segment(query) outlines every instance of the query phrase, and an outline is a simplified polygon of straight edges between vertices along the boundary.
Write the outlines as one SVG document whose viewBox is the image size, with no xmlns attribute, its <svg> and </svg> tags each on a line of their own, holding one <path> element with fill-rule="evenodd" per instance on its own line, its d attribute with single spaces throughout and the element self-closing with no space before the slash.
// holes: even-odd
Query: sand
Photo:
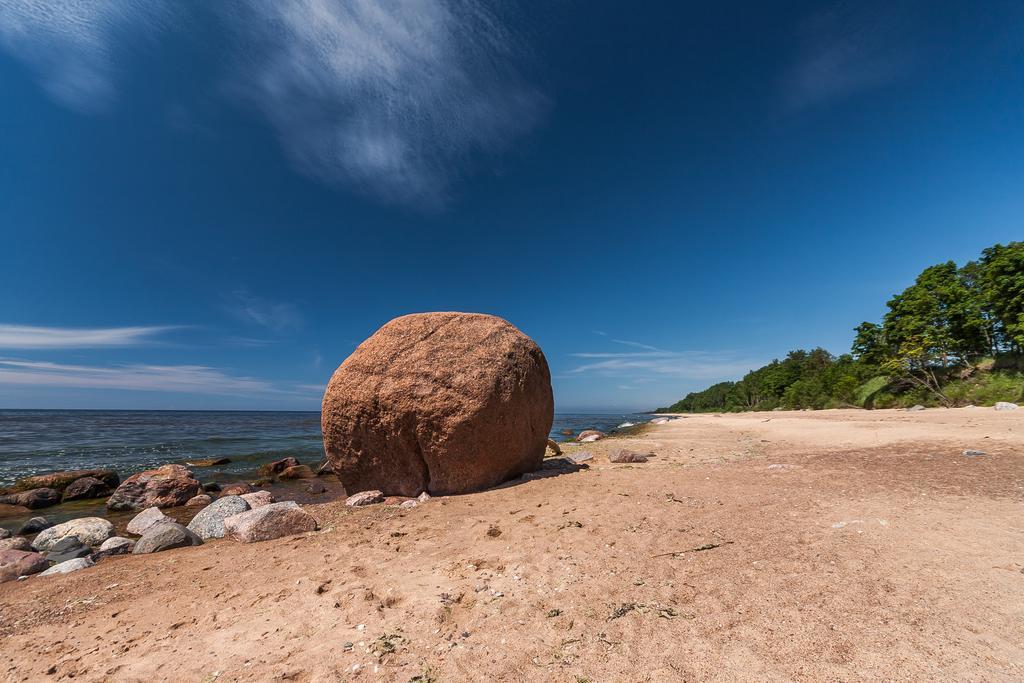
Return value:
<svg viewBox="0 0 1024 683">
<path fill-rule="evenodd" d="M 542 681 L 803 680 L 1020 681 L 1024 674 L 1024 410 L 1003 413 L 981 408 L 919 411 L 835 411 L 687 417 L 628 438 L 570 447 L 594 453 L 590 469 L 543 478 L 480 493 L 434 500 L 410 510 L 379 506 L 352 511 L 339 503 L 307 506 L 324 527 L 316 534 L 251 545 L 222 541 L 150 556 L 116 558 L 75 574 L 0 584 L 0 676 L 6 680 L 229 681 Z M 646 464 L 611 465 L 606 453 L 621 447 L 658 454 Z M 984 450 L 984 457 L 964 457 L 964 449 Z"/>
</svg>

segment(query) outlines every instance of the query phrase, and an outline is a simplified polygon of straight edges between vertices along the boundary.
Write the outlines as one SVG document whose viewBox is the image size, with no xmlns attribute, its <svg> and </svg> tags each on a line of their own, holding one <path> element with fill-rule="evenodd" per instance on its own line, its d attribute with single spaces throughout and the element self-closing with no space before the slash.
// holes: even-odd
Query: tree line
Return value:
<svg viewBox="0 0 1024 683">
<path fill-rule="evenodd" d="M 1024 348 L 1024 241 L 998 244 L 983 250 L 979 258 L 959 267 L 952 261 L 928 267 L 918 275 L 913 284 L 887 301 L 887 311 L 880 322 L 864 322 L 856 327 L 851 352 L 836 356 L 821 348 L 791 351 L 786 357 L 750 372 L 738 381 L 722 382 L 688 396 L 657 412 L 708 412 L 845 407 L 896 407 L 916 404 L 956 406 L 969 403 L 986 404 L 1001 400 L 1017 401 L 1024 398 L 1024 377 L 1021 373 Z"/>
</svg>

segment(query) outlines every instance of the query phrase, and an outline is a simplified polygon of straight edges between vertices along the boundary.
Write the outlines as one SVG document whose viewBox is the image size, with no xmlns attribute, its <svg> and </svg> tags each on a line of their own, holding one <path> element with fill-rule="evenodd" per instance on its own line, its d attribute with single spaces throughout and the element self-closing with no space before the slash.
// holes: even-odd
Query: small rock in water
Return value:
<svg viewBox="0 0 1024 683">
<path fill-rule="evenodd" d="M 186 465 L 193 467 L 210 467 L 232 463 L 230 459 L 225 457 L 217 458 L 199 459 L 191 461 L 187 461 Z"/>
<path fill-rule="evenodd" d="M 31 545 L 28 539 L 22 536 L 13 536 L 5 539 L 0 539 L 0 551 L 9 550 L 30 551 L 32 550 Z"/>
<path fill-rule="evenodd" d="M 96 563 L 89 557 L 83 557 L 72 559 L 59 563 L 40 573 L 39 576 L 45 576 L 57 574 L 62 574 L 80 570 L 93 566 Z"/>
<path fill-rule="evenodd" d="M 291 456 L 283 459 L 262 465 L 257 469 L 257 474 L 264 477 L 273 477 L 279 475 L 289 468 L 295 467 L 300 465 L 299 461 Z"/>
<path fill-rule="evenodd" d="M 241 498 L 247 502 L 252 510 L 253 509 L 272 504 L 276 502 L 276 498 L 269 491 L 259 490 L 241 495 Z"/>
<path fill-rule="evenodd" d="M 969 449 L 963 451 L 962 455 L 968 457 L 976 457 L 988 455 L 985 451 Z"/>
<path fill-rule="evenodd" d="M 1017 404 L 1010 402 L 1006 402 L 1002 401 L 995 404 L 994 409 L 1000 411 L 1015 410 L 1019 408 Z"/>
<path fill-rule="evenodd" d="M 25 522 L 21 527 L 18 532 L 19 535 L 32 535 L 50 527 L 52 524 L 44 517 L 33 517 Z"/>
<path fill-rule="evenodd" d="M 221 495 L 242 495 L 252 493 L 257 490 L 253 486 L 245 482 L 236 482 L 236 483 L 225 485 L 221 490 Z"/>
<path fill-rule="evenodd" d="M 164 514 L 156 507 L 150 507 L 137 514 L 128 524 L 126 529 L 129 533 L 137 535 L 143 535 L 150 529 L 159 524 L 170 523 L 174 523 L 176 520 Z"/>
<path fill-rule="evenodd" d="M 72 482 L 64 491 L 62 501 L 84 500 L 99 498 L 109 495 L 111 490 L 103 481 L 93 477 L 83 477 Z"/>
<path fill-rule="evenodd" d="M 201 545 L 203 541 L 200 537 L 185 527 L 175 522 L 158 523 L 150 528 L 136 543 L 133 549 L 133 554 L 145 554 L 159 552 L 182 547 Z"/>
<path fill-rule="evenodd" d="M 220 492 L 221 488 L 220 484 L 213 482 L 208 482 L 202 485 L 202 490 L 208 493 Z"/>
<path fill-rule="evenodd" d="M 186 502 L 186 507 L 206 506 L 212 503 L 212 497 L 206 494 L 200 494 L 190 499 Z"/>
<path fill-rule="evenodd" d="M 651 454 L 642 454 L 623 449 L 617 449 L 612 451 L 609 457 L 609 461 L 613 463 L 642 463 L 647 462 Z"/>
<path fill-rule="evenodd" d="M 171 464 L 134 474 L 121 483 L 107 501 L 107 508 L 111 510 L 129 510 L 153 507 L 165 508 L 182 505 L 188 500 L 199 493 L 201 489 L 199 482 L 192 477 L 192 472 L 182 465 Z"/>
<path fill-rule="evenodd" d="M 906 409 L 906 411 L 910 412 L 915 411 L 920 411 L 925 410 L 925 406 L 919 404 L 913 406 Z"/>
<path fill-rule="evenodd" d="M 187 528 L 204 540 L 224 537 L 226 533 L 224 524 L 224 520 L 235 515 L 248 511 L 250 507 L 249 503 L 243 498 L 239 496 L 223 496 L 197 513 L 187 526 Z"/>
<path fill-rule="evenodd" d="M 326 493 L 327 487 L 321 482 L 316 481 L 309 484 L 305 487 L 306 492 L 314 495 Z"/>
<path fill-rule="evenodd" d="M 345 502 L 346 506 L 354 507 L 359 506 L 363 506 L 380 503 L 384 501 L 384 496 L 382 492 L 378 490 L 372 490 L 370 491 L 363 491 L 348 497 Z"/>
<path fill-rule="evenodd" d="M 0 504 L 4 504 L 25 507 L 29 509 L 35 509 L 52 506 L 58 504 L 61 500 L 61 494 L 57 490 L 49 488 L 38 488 L 16 493 L 0 496 Z"/>
<path fill-rule="evenodd" d="M 307 465 L 296 465 L 287 468 L 278 475 L 280 479 L 284 480 L 313 478 L 317 476 Z"/>
</svg>

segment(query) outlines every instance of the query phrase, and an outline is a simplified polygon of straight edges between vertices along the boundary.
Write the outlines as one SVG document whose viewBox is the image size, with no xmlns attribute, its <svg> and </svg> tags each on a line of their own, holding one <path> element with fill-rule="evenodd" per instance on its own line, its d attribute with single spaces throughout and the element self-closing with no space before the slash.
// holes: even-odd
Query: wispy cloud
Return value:
<svg viewBox="0 0 1024 683">
<path fill-rule="evenodd" d="M 259 379 L 233 376 L 220 369 L 196 365 L 149 365 L 137 364 L 114 366 L 87 366 L 38 361 L 0 358 L 0 384 L 27 386 L 44 386 L 76 388 L 132 390 L 210 394 L 246 394 L 277 391 L 271 383 Z"/>
<path fill-rule="evenodd" d="M 750 369 L 761 364 L 759 360 L 746 357 L 731 351 L 671 351 L 634 341 L 611 339 L 616 343 L 641 349 L 637 351 L 614 352 L 581 352 L 570 354 L 575 358 L 591 361 L 578 366 L 569 371 L 570 375 L 594 374 L 606 377 L 627 378 L 635 384 L 647 383 L 659 378 L 706 380 L 715 380 L 742 375 Z"/>
<path fill-rule="evenodd" d="M 387 201 L 426 206 L 444 203 L 451 183 L 474 154 L 497 152 L 536 124 L 546 99 L 518 75 L 515 65 L 525 51 L 495 12 L 479 0 L 250 0 L 240 3 L 216 3 L 207 9 L 182 5 L 165 0 L 0 0 L 0 46 L 32 66 L 44 88 L 59 102 L 82 111 L 101 111 L 115 98 L 119 64 L 132 63 L 122 52 L 162 30 L 188 31 L 187 14 L 202 12 L 207 25 L 218 19 L 226 55 L 236 64 L 226 89 L 270 121 L 291 163 L 302 172 L 329 183 L 343 183 Z M 188 117 L 182 108 L 176 118 Z"/>
<path fill-rule="evenodd" d="M 889 84 L 909 74 L 921 60 L 920 50 L 909 37 L 912 33 L 907 25 L 908 13 L 904 13 L 895 5 L 884 6 L 839 2 L 809 18 L 801 28 L 799 39 L 800 49 L 795 63 L 785 77 L 784 96 L 788 108 L 796 110 L 823 105 Z"/>
<path fill-rule="evenodd" d="M 134 346 L 155 342 L 155 337 L 167 331 L 177 329 L 173 326 L 149 326 L 106 328 L 63 328 L 0 324 L 0 348 L 13 349 L 44 349 L 117 347 Z"/>
<path fill-rule="evenodd" d="M 106 108 L 116 96 L 118 38 L 154 34 L 168 16 L 168 5 L 161 0 L 0 0 L 0 45 L 25 62 L 35 71 L 44 89 L 57 101 L 74 109 L 93 112 Z"/>
<path fill-rule="evenodd" d="M 276 302 L 254 295 L 245 289 L 239 289 L 230 293 L 223 295 L 225 310 L 231 315 L 242 322 L 258 325 L 276 331 L 281 331 L 301 327 L 304 321 L 303 317 L 296 305 L 288 302 Z M 249 342 L 260 341 L 265 344 L 267 340 L 256 340 L 248 339 Z"/>
</svg>

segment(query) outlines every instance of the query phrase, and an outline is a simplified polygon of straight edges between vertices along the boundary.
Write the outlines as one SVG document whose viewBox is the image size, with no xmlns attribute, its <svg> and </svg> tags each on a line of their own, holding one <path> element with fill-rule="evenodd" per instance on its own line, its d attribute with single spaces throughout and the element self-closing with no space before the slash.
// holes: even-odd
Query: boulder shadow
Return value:
<svg viewBox="0 0 1024 683">
<path fill-rule="evenodd" d="M 581 471 L 590 468 L 586 463 L 577 463 L 567 457 L 552 457 L 544 460 L 540 468 L 532 472 L 529 472 L 492 487 L 494 489 L 499 489 L 512 487 L 536 480 L 550 478 Z"/>
</svg>

